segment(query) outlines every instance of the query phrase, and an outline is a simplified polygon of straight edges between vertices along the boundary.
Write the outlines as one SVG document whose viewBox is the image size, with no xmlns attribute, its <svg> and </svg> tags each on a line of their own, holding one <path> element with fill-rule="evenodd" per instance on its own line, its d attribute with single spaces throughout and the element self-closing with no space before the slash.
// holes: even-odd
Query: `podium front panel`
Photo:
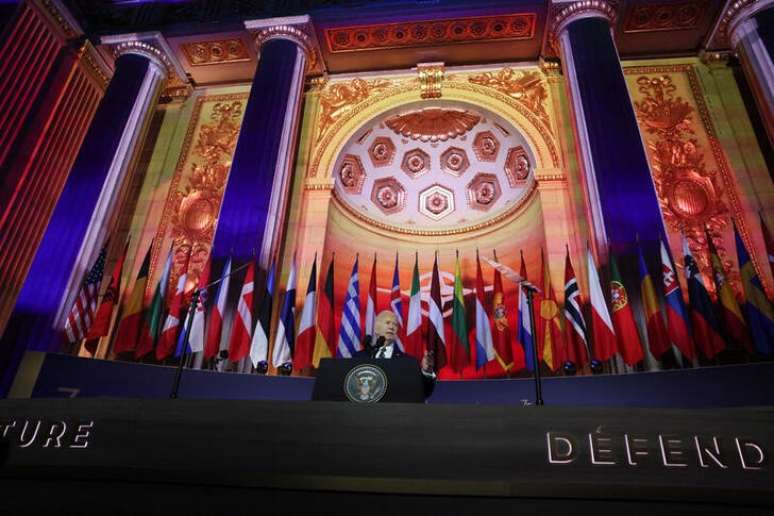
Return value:
<svg viewBox="0 0 774 516">
<path fill-rule="evenodd" d="M 417 360 L 411 357 L 404 356 L 399 358 L 387 359 L 359 358 L 345 359 L 322 359 L 312 394 L 312 401 L 349 401 L 357 403 L 414 402 L 425 402 L 423 378 Z"/>
</svg>

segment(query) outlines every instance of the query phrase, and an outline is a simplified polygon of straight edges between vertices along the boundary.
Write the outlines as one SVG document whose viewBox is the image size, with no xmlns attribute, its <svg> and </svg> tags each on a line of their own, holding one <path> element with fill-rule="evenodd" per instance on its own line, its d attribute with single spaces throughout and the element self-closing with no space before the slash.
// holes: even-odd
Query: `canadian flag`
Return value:
<svg viewBox="0 0 774 516">
<path fill-rule="evenodd" d="M 593 351 L 597 359 L 603 361 L 610 359 L 617 351 L 615 334 L 612 322 L 602 289 L 594 259 L 590 249 L 587 252 L 589 286 L 591 302 L 593 342 Z"/>
<path fill-rule="evenodd" d="M 252 326 L 252 313 L 254 282 L 254 263 L 251 261 L 248 267 L 242 287 L 237 308 L 232 325 L 232 330 L 229 342 L 229 360 L 236 362 L 242 359 L 248 354 L 251 342 Z"/>
</svg>

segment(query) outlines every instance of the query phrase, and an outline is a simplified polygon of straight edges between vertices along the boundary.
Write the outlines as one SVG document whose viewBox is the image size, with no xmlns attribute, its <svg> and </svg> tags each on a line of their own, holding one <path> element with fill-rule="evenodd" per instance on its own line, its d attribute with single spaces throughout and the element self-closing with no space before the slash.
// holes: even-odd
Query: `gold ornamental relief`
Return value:
<svg viewBox="0 0 774 516">
<path fill-rule="evenodd" d="M 466 110 L 442 108 L 426 108 L 392 116 L 384 121 L 385 125 L 395 133 L 411 139 L 426 142 L 446 141 L 466 134 L 481 121 L 481 116 Z"/>
<path fill-rule="evenodd" d="M 497 73 L 491 72 L 470 76 L 467 80 L 472 83 L 493 88 L 520 102 L 539 118 L 546 126 L 550 127 L 548 114 L 545 107 L 545 103 L 547 99 L 547 92 L 540 73 L 535 71 L 529 71 L 517 72 L 509 67 L 505 67 Z"/>
<path fill-rule="evenodd" d="M 163 237 L 166 233 L 166 223 L 170 225 L 170 232 L 172 239 L 173 264 L 169 286 L 174 288 L 190 253 L 186 291 L 194 288 L 208 259 L 217 219 L 239 133 L 245 102 L 241 94 L 216 97 L 205 97 L 198 99 L 186 139 L 178 168 L 172 182 L 163 220 L 157 235 Z"/>
<path fill-rule="evenodd" d="M 707 164 L 707 156 L 701 139 L 701 124 L 697 128 L 694 118 L 696 109 L 678 93 L 672 77 L 664 74 L 651 76 L 643 75 L 636 78 L 637 89 L 641 98 L 633 103 L 641 128 L 646 133 L 647 149 L 651 159 L 653 177 L 665 222 L 672 231 L 684 234 L 697 258 L 702 272 L 711 276 L 706 235 L 710 236 L 715 244 L 727 270 L 732 270 L 730 260 L 724 259 L 727 253 L 722 238 L 723 229 L 728 225 L 730 214 L 725 198 L 725 190 L 722 178 L 717 169 Z"/>
<path fill-rule="evenodd" d="M 360 78 L 356 78 L 348 83 L 336 83 L 328 85 L 322 92 L 319 99 L 321 110 L 318 126 L 318 132 L 317 141 L 319 142 L 327 131 L 337 120 L 350 111 L 359 103 L 367 99 L 373 94 L 381 91 L 391 86 L 390 81 L 378 79 L 369 81 Z"/>
</svg>

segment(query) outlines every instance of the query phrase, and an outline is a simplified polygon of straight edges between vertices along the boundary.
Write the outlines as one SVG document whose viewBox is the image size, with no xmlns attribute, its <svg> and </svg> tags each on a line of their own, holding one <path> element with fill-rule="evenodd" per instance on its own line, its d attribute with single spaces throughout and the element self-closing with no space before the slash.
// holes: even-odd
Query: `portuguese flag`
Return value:
<svg viewBox="0 0 774 516">
<path fill-rule="evenodd" d="M 460 373 L 464 367 L 468 365 L 470 356 L 470 349 L 464 302 L 463 289 L 460 269 L 459 256 L 457 256 L 455 268 L 455 279 L 452 318 L 452 338 L 450 348 L 450 362 L 453 370 Z"/>
<path fill-rule="evenodd" d="M 634 318 L 632 309 L 628 299 L 628 295 L 622 281 L 615 258 L 611 252 L 610 259 L 610 272 L 611 276 L 610 283 L 612 311 L 612 320 L 618 342 L 618 348 L 621 353 L 626 364 L 633 366 L 642 360 L 644 356 L 638 330 Z"/>
</svg>

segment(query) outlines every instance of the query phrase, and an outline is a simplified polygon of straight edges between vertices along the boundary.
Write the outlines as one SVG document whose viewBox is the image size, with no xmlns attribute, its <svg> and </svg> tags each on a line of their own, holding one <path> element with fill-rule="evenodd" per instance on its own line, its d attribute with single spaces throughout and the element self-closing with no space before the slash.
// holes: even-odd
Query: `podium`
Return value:
<svg viewBox="0 0 774 516">
<path fill-rule="evenodd" d="M 390 359 L 359 358 L 343 359 L 322 358 L 314 386 L 312 396 L 312 401 L 348 401 L 356 403 L 379 403 L 392 402 L 423 403 L 425 399 L 423 379 L 417 360 L 407 355 Z"/>
</svg>

